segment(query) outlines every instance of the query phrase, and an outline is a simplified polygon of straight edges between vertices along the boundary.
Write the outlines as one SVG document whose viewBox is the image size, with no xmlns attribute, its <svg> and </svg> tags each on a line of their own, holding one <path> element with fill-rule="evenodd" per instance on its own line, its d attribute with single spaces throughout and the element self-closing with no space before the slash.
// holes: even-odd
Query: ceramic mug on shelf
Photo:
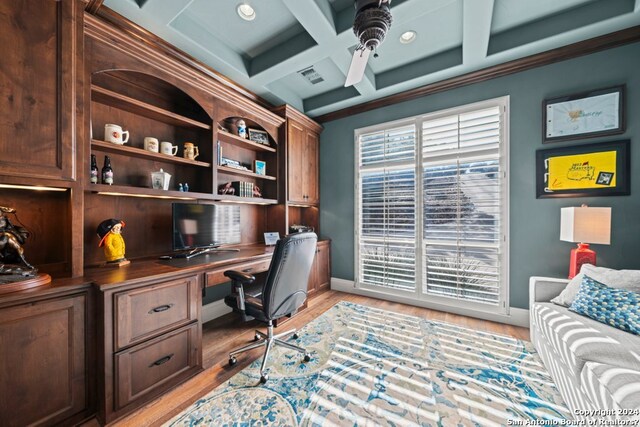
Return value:
<svg viewBox="0 0 640 427">
<path fill-rule="evenodd" d="M 145 137 L 144 140 L 144 148 L 145 150 L 157 153 L 159 152 L 159 142 L 157 138 L 151 137 Z"/>
<path fill-rule="evenodd" d="M 167 141 L 163 141 L 160 145 L 160 150 L 162 154 L 170 155 L 171 156 L 175 156 L 177 153 L 178 147 L 177 145 L 173 145 L 172 143 Z"/>
<path fill-rule="evenodd" d="M 129 141 L 129 131 L 123 131 L 121 126 L 114 124 L 105 124 L 105 141 L 121 145 Z M 124 137 L 126 133 L 126 139 Z"/>
<path fill-rule="evenodd" d="M 199 155 L 199 150 L 197 146 L 194 146 L 194 144 L 189 142 L 185 142 L 184 145 L 183 154 L 185 159 L 195 160 Z"/>
</svg>

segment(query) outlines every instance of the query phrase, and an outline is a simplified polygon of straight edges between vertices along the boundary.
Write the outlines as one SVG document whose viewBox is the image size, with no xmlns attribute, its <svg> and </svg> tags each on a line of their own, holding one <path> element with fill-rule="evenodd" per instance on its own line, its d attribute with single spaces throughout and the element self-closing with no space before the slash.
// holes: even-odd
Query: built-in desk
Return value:
<svg viewBox="0 0 640 427">
<path fill-rule="evenodd" d="M 268 271 L 274 248 L 256 244 L 237 246 L 238 252 L 212 252 L 188 259 L 178 258 L 169 260 L 149 259 L 132 260 L 131 264 L 121 267 L 94 267 L 86 269 L 84 279 L 92 282 L 97 291 L 98 417 L 102 423 L 109 423 L 138 408 L 145 403 L 179 384 L 202 370 L 202 292 L 204 288 L 229 282 L 223 273 L 228 270 L 237 270 L 255 274 Z M 309 284 L 309 289 L 320 290 L 329 277 L 328 253 L 329 241 L 320 241 Z M 326 279 L 319 278 L 324 274 Z"/>
<path fill-rule="evenodd" d="M 189 378 L 202 370 L 202 289 L 229 281 L 222 273 L 230 269 L 254 273 L 268 271 L 274 248 L 261 245 L 237 246 L 239 251 L 210 252 L 189 259 L 179 258 L 169 260 L 153 259 L 134 260 L 128 265 L 121 267 L 94 267 L 85 270 L 85 279 L 92 281 L 97 289 L 98 325 L 98 418 L 103 423 L 109 423 Z"/>
<path fill-rule="evenodd" d="M 228 282 L 224 276 L 218 277 L 217 272 L 231 269 L 236 270 L 244 270 L 251 268 L 251 272 L 256 273 L 267 270 L 269 262 L 273 253 L 273 246 L 257 245 L 238 246 L 239 252 L 213 252 L 197 256 L 190 259 L 176 258 L 169 260 L 154 259 L 134 260 L 129 265 L 121 267 L 94 267 L 85 270 L 85 278 L 91 280 L 99 290 L 104 291 L 130 285 L 134 283 L 155 281 L 176 275 L 183 275 L 216 272 L 203 277 L 201 283 L 202 287 Z M 266 268 L 259 270 L 264 264 L 267 261 Z"/>
</svg>

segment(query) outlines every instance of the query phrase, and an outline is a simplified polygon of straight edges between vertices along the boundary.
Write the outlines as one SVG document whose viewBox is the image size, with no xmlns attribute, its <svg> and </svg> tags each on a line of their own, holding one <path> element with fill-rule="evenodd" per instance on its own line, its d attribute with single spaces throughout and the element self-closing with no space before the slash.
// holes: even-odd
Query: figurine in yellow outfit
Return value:
<svg viewBox="0 0 640 427">
<path fill-rule="evenodd" d="M 124 221 L 117 219 L 109 219 L 101 222 L 97 229 L 97 233 L 100 239 L 99 247 L 104 247 L 104 253 L 108 264 L 115 264 L 119 266 L 129 264 L 129 261 L 125 257 L 125 243 L 120 231 L 125 225 Z"/>
</svg>

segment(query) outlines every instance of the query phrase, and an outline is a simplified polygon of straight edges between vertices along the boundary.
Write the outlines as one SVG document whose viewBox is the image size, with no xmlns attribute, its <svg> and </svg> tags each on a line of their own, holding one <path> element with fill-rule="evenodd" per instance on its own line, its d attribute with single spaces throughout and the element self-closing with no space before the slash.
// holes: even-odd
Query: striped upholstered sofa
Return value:
<svg viewBox="0 0 640 427">
<path fill-rule="evenodd" d="M 640 405 L 640 337 L 572 312 L 568 308 L 551 303 L 550 300 L 560 294 L 567 284 L 568 280 L 539 277 L 531 277 L 530 282 L 530 328 L 531 340 L 560 391 L 568 407 L 576 419 L 586 419 L 597 420 L 608 418 L 639 419 Z"/>
</svg>

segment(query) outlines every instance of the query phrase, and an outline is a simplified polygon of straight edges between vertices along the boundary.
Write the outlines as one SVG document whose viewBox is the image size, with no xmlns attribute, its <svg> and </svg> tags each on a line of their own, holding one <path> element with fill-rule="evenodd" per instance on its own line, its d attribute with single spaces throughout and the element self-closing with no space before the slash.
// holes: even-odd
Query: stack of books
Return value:
<svg viewBox="0 0 640 427">
<path fill-rule="evenodd" d="M 250 182 L 236 181 L 232 181 L 232 186 L 235 190 L 235 195 L 242 197 L 253 197 L 254 191 L 254 183 Z"/>
</svg>

